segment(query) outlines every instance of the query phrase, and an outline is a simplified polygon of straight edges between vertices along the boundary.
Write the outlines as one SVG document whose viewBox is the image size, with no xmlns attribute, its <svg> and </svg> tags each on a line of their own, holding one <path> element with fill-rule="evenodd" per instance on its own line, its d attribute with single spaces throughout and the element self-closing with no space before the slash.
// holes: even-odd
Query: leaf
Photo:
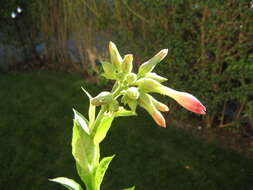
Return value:
<svg viewBox="0 0 253 190">
<path fill-rule="evenodd" d="M 81 87 L 84 92 L 85 92 L 89 99 L 90 104 L 89 107 L 89 126 L 93 126 L 92 125 L 95 119 L 96 110 L 96 106 L 92 105 L 91 102 L 92 96 L 82 87 Z"/>
<path fill-rule="evenodd" d="M 113 116 L 104 116 L 99 125 L 95 134 L 94 138 L 94 142 L 95 144 L 99 144 L 105 137 L 109 129 L 114 118 Z"/>
<path fill-rule="evenodd" d="M 95 187 L 96 185 L 95 189 L 100 189 L 101 184 L 104 177 L 106 171 L 111 161 L 114 157 L 116 155 L 114 155 L 110 157 L 106 157 L 101 160 L 97 168 L 95 175 Z"/>
<path fill-rule="evenodd" d="M 91 134 L 90 133 L 88 125 L 88 120 L 80 113 L 74 109 L 73 108 L 74 115 L 74 119 L 77 124 L 82 127 L 82 128 L 87 134 Z"/>
<path fill-rule="evenodd" d="M 50 181 L 62 184 L 63 186 L 70 190 L 83 190 L 82 188 L 78 183 L 71 179 L 63 177 L 57 177 L 59 178 L 49 179 L 49 181 Z"/>
<path fill-rule="evenodd" d="M 135 186 L 132 187 L 123 189 L 124 190 L 135 190 Z"/>
<path fill-rule="evenodd" d="M 106 74 L 108 75 L 112 75 L 112 77 L 115 73 L 115 69 L 114 67 L 111 63 L 107 62 L 104 62 L 103 60 L 102 65 L 103 69 Z"/>
<path fill-rule="evenodd" d="M 137 115 L 136 112 L 129 110 L 124 109 L 126 108 L 121 107 L 120 106 L 118 111 L 114 113 L 114 117 L 130 116 L 136 116 Z"/>
<path fill-rule="evenodd" d="M 95 145 L 92 138 L 86 133 L 84 131 L 80 125 L 76 122 L 74 121 L 73 131 L 72 142 L 72 153 L 76 161 L 78 172 L 81 178 L 84 182 L 86 184 L 91 184 L 91 177 L 93 168 L 99 161 L 99 146 Z"/>
</svg>

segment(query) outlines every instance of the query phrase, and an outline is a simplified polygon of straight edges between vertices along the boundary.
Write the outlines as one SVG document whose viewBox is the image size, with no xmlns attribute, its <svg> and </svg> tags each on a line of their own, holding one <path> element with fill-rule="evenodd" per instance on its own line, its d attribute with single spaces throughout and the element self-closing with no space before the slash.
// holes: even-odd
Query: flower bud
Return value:
<svg viewBox="0 0 253 190">
<path fill-rule="evenodd" d="M 139 68 L 138 75 L 139 77 L 146 76 L 144 75 L 152 71 L 157 64 L 164 59 L 164 58 L 167 54 L 168 53 L 168 49 L 163 49 L 152 58 L 146 62 L 142 64 Z"/>
<path fill-rule="evenodd" d="M 137 100 L 139 97 L 139 92 L 137 88 L 135 87 L 130 87 L 130 88 L 126 90 L 126 93 L 127 97 L 133 100 Z"/>
<path fill-rule="evenodd" d="M 150 95 L 149 95 L 152 102 L 157 109 L 162 112 L 166 112 L 170 110 L 169 109 L 168 106 L 160 102 Z"/>
<path fill-rule="evenodd" d="M 137 79 L 137 75 L 134 73 L 130 73 L 126 75 L 126 80 L 128 84 L 130 84 L 134 83 Z"/>
<path fill-rule="evenodd" d="M 205 114 L 206 110 L 205 106 L 195 97 L 192 95 L 186 92 L 183 92 L 177 91 L 173 89 L 163 86 L 163 88 L 161 88 L 159 93 L 166 95 L 172 98 L 178 102 L 176 103 L 178 103 L 186 109 L 190 111 L 194 112 L 198 114 Z"/>
<path fill-rule="evenodd" d="M 164 87 L 163 86 L 163 85 L 156 81 L 152 79 L 148 78 L 144 78 L 137 80 L 135 84 L 137 84 L 141 90 L 145 91 L 146 92 L 157 92 L 159 93 L 160 88 Z"/>
<path fill-rule="evenodd" d="M 155 73 L 148 73 L 146 76 L 146 78 L 149 78 L 159 82 L 164 82 L 168 80 L 168 79 L 158 75 Z"/>
<path fill-rule="evenodd" d="M 114 112 L 118 111 L 119 107 L 119 104 L 117 100 L 113 100 L 109 105 L 109 110 L 113 112 Z"/>
<path fill-rule="evenodd" d="M 109 50 L 112 64 L 113 64 L 118 71 L 120 71 L 121 70 L 122 58 L 120 55 L 116 46 L 113 42 L 110 42 L 109 45 Z"/>
<path fill-rule="evenodd" d="M 95 97 L 91 99 L 91 104 L 96 106 L 105 105 L 103 104 L 108 104 L 113 101 L 113 95 L 109 92 L 103 91 L 105 92 L 102 92 Z"/>
<path fill-rule="evenodd" d="M 127 54 L 129 55 L 125 55 L 123 60 L 122 63 L 121 68 L 123 73 L 129 73 L 131 72 L 133 67 L 133 62 L 132 64 L 133 60 L 133 55 L 131 54 Z"/>
<path fill-rule="evenodd" d="M 152 117 L 157 124 L 162 127 L 166 127 L 166 123 L 164 117 L 162 115 L 156 108 L 153 104 L 151 99 L 149 95 L 148 97 L 148 94 L 144 93 L 140 93 L 140 98 L 138 100 L 138 104 L 143 108 L 148 111 L 148 112 Z"/>
</svg>

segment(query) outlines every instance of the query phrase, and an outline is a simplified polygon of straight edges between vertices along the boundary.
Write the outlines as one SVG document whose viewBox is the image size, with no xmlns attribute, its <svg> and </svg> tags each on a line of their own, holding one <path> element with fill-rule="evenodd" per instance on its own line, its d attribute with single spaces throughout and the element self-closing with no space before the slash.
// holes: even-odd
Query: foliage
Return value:
<svg viewBox="0 0 253 190">
<path fill-rule="evenodd" d="M 206 1 L 198 0 L 176 0 L 156 1 L 142 0 L 138 1 L 128 0 L 79 0 L 74 3 L 64 0 L 52 0 L 33 2 L 32 14 L 34 19 L 30 23 L 40 30 L 42 38 L 46 42 L 48 49 L 47 55 L 53 65 L 72 67 L 91 76 L 90 69 L 98 71 L 95 60 L 108 55 L 103 48 L 97 48 L 97 44 L 102 47 L 106 46 L 108 39 L 114 39 L 125 54 L 130 50 L 136 53 L 134 62 L 138 64 L 146 60 L 146 56 L 153 52 L 163 48 L 169 48 L 169 54 L 165 64 L 158 66 L 158 72 L 168 78 L 173 87 L 184 90 L 188 89 L 199 97 L 208 107 L 208 115 L 203 118 L 204 125 L 208 127 L 238 127 L 242 131 L 247 128 L 252 130 L 252 111 L 251 107 L 252 97 L 252 59 L 253 45 L 252 36 L 253 30 L 252 21 L 253 17 L 251 5 L 251 0 L 236 1 L 232 0 L 225 1 L 211 0 Z M 71 38 L 76 42 L 80 59 L 72 64 L 66 52 L 66 41 Z M 179 108 L 176 116 L 182 118 L 194 118 Z M 2 8 L 6 13 L 10 11 L 14 1 L 8 1 Z M 27 1 L 27 5 L 34 1 Z"/>
</svg>

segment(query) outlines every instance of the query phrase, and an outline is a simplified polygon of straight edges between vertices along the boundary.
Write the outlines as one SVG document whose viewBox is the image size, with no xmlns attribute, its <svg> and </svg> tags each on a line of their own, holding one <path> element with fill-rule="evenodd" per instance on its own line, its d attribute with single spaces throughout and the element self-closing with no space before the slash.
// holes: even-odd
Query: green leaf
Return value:
<svg viewBox="0 0 253 190">
<path fill-rule="evenodd" d="M 81 178 L 84 182 L 86 184 L 91 184 L 91 178 L 92 172 L 96 165 L 98 164 L 99 160 L 99 146 L 95 145 L 92 138 L 86 133 L 78 123 L 74 121 L 73 131 L 72 142 L 72 153 L 76 161 L 78 172 Z"/>
<path fill-rule="evenodd" d="M 82 128 L 87 134 L 91 134 L 90 133 L 88 125 L 88 120 L 80 113 L 74 109 L 73 108 L 74 114 L 74 119 L 77 124 L 82 127 Z"/>
<path fill-rule="evenodd" d="M 49 179 L 49 181 L 50 181 L 62 184 L 63 186 L 70 190 L 83 190 L 82 188 L 78 183 L 71 179 L 63 177 L 57 177 L 59 178 Z"/>
<path fill-rule="evenodd" d="M 108 131 L 114 118 L 113 116 L 104 116 L 99 125 L 95 134 L 94 139 L 94 143 L 97 144 L 98 144 L 105 138 Z"/>
<path fill-rule="evenodd" d="M 132 187 L 123 189 L 124 190 L 135 190 L 135 186 Z"/>
<path fill-rule="evenodd" d="M 91 102 L 92 96 L 82 87 L 81 87 L 84 92 L 85 92 L 88 97 L 90 102 L 89 109 L 89 126 L 93 126 L 92 125 L 95 119 L 96 110 L 96 106 L 92 105 Z"/>
<path fill-rule="evenodd" d="M 111 161 L 114 157 L 116 155 L 114 155 L 110 157 L 106 157 L 101 160 L 97 168 L 95 175 L 95 189 L 100 189 L 101 184 L 104 177 L 106 171 Z"/>
</svg>

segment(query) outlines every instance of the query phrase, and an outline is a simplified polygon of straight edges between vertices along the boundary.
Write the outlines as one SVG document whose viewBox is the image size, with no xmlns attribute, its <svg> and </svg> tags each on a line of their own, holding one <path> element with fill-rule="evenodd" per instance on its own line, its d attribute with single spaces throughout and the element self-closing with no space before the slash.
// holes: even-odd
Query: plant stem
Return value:
<svg viewBox="0 0 253 190">
<path fill-rule="evenodd" d="M 91 128 L 91 135 L 92 137 L 95 133 L 100 123 L 103 118 L 104 114 L 106 110 L 106 106 L 102 106 L 96 118 L 94 123 L 93 124 Z"/>
</svg>

